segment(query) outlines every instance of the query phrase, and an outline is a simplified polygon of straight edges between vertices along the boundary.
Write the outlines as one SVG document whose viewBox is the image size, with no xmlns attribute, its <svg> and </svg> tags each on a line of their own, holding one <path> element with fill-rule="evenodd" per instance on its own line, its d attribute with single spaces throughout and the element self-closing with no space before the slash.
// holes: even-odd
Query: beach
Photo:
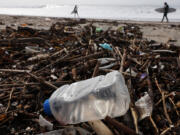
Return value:
<svg viewBox="0 0 180 135">
<path fill-rule="evenodd" d="M 180 80 L 179 76 L 180 61 L 179 56 L 180 38 L 180 22 L 175 22 L 163 23 L 152 21 L 111 20 L 107 19 L 66 18 L 50 17 L 0 15 L 0 30 L 1 34 L 0 47 L 0 52 L 1 56 L 0 63 L 0 95 L 0 131 L 2 135 L 11 134 L 31 134 L 50 135 L 48 134 L 39 134 L 44 132 L 48 132 L 52 130 L 60 130 L 67 135 L 72 132 L 69 128 L 75 130 L 80 127 L 81 130 L 78 129 L 78 134 L 83 129 L 90 134 L 103 135 L 97 132 L 98 128 L 103 128 L 102 123 L 106 123 L 105 124 L 112 134 L 117 135 L 121 133 L 126 134 L 134 134 L 141 133 L 146 135 L 159 134 L 178 134 L 179 130 L 179 108 L 180 104 L 178 99 L 180 94 L 179 89 Z M 131 104 L 127 113 L 123 116 L 119 116 L 116 118 L 105 117 L 99 127 L 96 127 L 86 122 L 65 126 L 60 122 L 59 124 L 56 119 L 45 114 L 43 108 L 43 102 L 58 88 L 65 85 L 99 76 L 104 75 L 115 70 L 118 71 L 124 76 L 123 82 L 127 85 L 131 99 Z M 136 101 L 138 101 L 147 94 L 149 99 L 144 101 L 145 109 L 140 106 L 135 106 Z M 114 60 L 106 62 L 101 62 L 109 58 Z M 77 105 L 73 102 L 68 104 Z M 165 101 L 166 97 L 170 101 Z M 134 111 L 137 114 L 133 115 Z M 92 112 L 85 112 L 88 114 Z"/>
<path fill-rule="evenodd" d="M 37 29 L 49 29 L 51 25 L 57 22 L 70 22 L 76 20 L 76 21 L 81 20 L 85 20 L 85 22 L 87 25 L 91 23 L 95 26 L 100 27 L 101 27 L 105 30 L 107 30 L 109 28 L 113 29 L 117 29 L 118 27 L 123 26 L 127 24 L 133 24 L 138 25 L 143 33 L 144 38 L 146 38 L 149 40 L 154 40 L 158 42 L 166 43 L 169 39 L 178 41 L 175 43 L 178 45 L 180 45 L 180 22 L 173 22 L 165 23 L 167 22 L 162 23 L 155 21 L 138 21 L 124 20 L 126 21 L 121 20 L 117 20 L 99 19 L 76 19 L 70 18 L 72 19 L 65 18 L 51 17 L 47 17 L 27 16 L 16 16 L 4 15 L 0 15 L 0 29 L 4 29 L 7 26 L 14 28 L 16 28 L 19 26 L 25 26 Z"/>
</svg>

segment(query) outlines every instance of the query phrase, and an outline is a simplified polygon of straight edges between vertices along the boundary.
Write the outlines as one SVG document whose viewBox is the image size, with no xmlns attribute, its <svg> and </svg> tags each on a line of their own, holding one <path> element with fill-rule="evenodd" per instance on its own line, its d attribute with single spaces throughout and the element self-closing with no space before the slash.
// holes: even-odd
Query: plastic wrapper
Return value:
<svg viewBox="0 0 180 135">
<path fill-rule="evenodd" d="M 146 94 L 137 101 L 135 103 L 136 108 L 137 108 L 140 115 L 140 120 L 141 120 L 151 115 L 153 108 L 152 100 L 151 99 L 148 93 L 146 92 L 144 93 Z"/>
</svg>

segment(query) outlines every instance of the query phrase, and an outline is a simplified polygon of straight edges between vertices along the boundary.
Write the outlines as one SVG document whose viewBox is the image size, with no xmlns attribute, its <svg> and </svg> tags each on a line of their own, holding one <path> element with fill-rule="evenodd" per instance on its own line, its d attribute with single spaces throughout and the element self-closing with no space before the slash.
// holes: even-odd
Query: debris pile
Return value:
<svg viewBox="0 0 180 135">
<path fill-rule="evenodd" d="M 57 130 L 60 133 L 59 129 L 61 129 L 63 135 L 71 134 L 80 134 L 81 129 L 85 134 L 95 134 L 100 135 L 90 122 L 68 126 L 62 126 L 53 118 L 48 117 L 44 114 L 42 105 L 45 99 L 49 98 L 53 91 L 65 84 L 69 84 L 74 82 L 91 78 L 99 75 L 103 75 L 116 69 L 123 74 L 125 78 L 131 98 L 130 108 L 127 114 L 121 117 L 113 119 L 107 116 L 105 119 L 99 122 L 104 124 L 114 135 L 125 134 L 142 134 L 146 135 L 159 134 L 179 134 L 180 130 L 180 77 L 180 47 L 175 45 L 171 40 L 165 44 L 158 43 L 144 39 L 139 27 L 134 24 L 127 24 L 114 30 L 110 29 L 106 30 L 96 27 L 92 24 L 85 25 L 81 25 L 81 22 L 58 23 L 51 26 L 50 30 L 39 30 L 27 27 L 19 27 L 15 29 L 8 27 L 0 32 L 0 122 L 0 132 L 3 134 L 39 134 L 44 132 L 48 132 L 48 128 L 40 126 L 39 121 L 39 116 L 43 115 L 49 122 L 53 123 L 53 130 Z M 64 130 L 71 127 L 71 130 Z"/>
</svg>

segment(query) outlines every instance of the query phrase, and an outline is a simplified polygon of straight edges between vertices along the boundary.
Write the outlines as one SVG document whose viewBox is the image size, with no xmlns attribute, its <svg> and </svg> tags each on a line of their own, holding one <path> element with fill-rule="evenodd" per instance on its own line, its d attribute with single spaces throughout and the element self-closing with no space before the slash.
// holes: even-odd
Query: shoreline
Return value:
<svg viewBox="0 0 180 135">
<path fill-rule="evenodd" d="M 49 17 L 39 16 L 28 16 L 10 15 L 0 15 L 0 30 L 4 29 L 8 26 L 16 29 L 19 26 L 24 26 L 33 28 L 38 29 L 44 29 L 48 30 L 52 25 L 53 24 L 57 22 L 67 22 L 78 21 L 84 23 L 83 25 L 93 24 L 94 25 L 103 29 L 107 29 L 109 28 L 113 29 L 117 29 L 123 25 L 131 24 L 138 25 L 143 33 L 144 38 L 146 38 L 149 40 L 154 40 L 161 43 L 166 43 L 169 39 L 176 40 L 177 40 L 176 44 L 180 46 L 180 38 L 179 40 L 180 34 L 180 22 L 173 22 L 165 23 L 150 21 L 142 21 L 124 20 L 120 20 L 100 19 L 92 19 L 82 18 L 78 19 L 70 18 Z"/>
<path fill-rule="evenodd" d="M 164 23 L 159 22 L 162 20 L 157 21 L 151 20 L 144 21 L 142 20 L 132 20 L 128 19 L 130 20 L 113 19 L 105 19 L 89 18 L 77 18 L 80 19 L 84 19 L 89 22 L 102 22 L 106 23 L 104 22 L 109 23 L 113 22 L 122 23 L 129 23 L 146 24 L 150 23 L 154 24 L 169 25 L 173 24 L 176 25 L 180 25 L 180 21 L 172 21 L 171 23 L 171 21 L 167 23 L 168 22 L 162 22 Z M 67 21 L 72 20 L 76 20 L 75 18 L 65 17 L 59 17 L 43 16 L 37 16 L 25 15 L 27 16 L 23 15 L 14 15 L 0 14 L 0 20 L 3 16 L 3 18 L 6 17 L 18 17 L 20 19 L 27 18 L 27 17 L 31 19 L 38 19 L 45 18 L 43 19 L 48 18 L 49 18 L 53 20 L 65 20 Z"/>
</svg>

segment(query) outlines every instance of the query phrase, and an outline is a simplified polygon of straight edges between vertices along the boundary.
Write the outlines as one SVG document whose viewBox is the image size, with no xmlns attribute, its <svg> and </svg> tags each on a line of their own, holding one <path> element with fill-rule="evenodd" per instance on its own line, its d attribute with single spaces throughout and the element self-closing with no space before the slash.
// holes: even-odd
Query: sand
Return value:
<svg viewBox="0 0 180 135">
<path fill-rule="evenodd" d="M 94 26 L 100 27 L 105 30 L 109 28 L 114 29 L 116 29 L 121 26 L 128 24 L 134 24 L 138 25 L 143 33 L 144 38 L 146 38 L 149 40 L 154 40 L 161 43 L 166 43 L 169 39 L 174 40 L 176 40 L 175 44 L 180 46 L 180 22 L 161 23 L 159 22 L 148 22 L 136 21 L 132 21 L 108 20 L 100 20 L 86 19 L 85 18 L 86 22 L 84 25 L 88 24 L 93 23 Z M 37 29 L 49 29 L 52 24 L 58 22 L 64 22 L 71 21 L 74 19 L 60 18 L 41 17 L 25 16 L 14 16 L 4 15 L 0 15 L 0 30 L 4 29 L 6 26 L 10 26 L 11 27 L 16 28 L 19 26 L 24 26 L 31 27 Z"/>
</svg>

